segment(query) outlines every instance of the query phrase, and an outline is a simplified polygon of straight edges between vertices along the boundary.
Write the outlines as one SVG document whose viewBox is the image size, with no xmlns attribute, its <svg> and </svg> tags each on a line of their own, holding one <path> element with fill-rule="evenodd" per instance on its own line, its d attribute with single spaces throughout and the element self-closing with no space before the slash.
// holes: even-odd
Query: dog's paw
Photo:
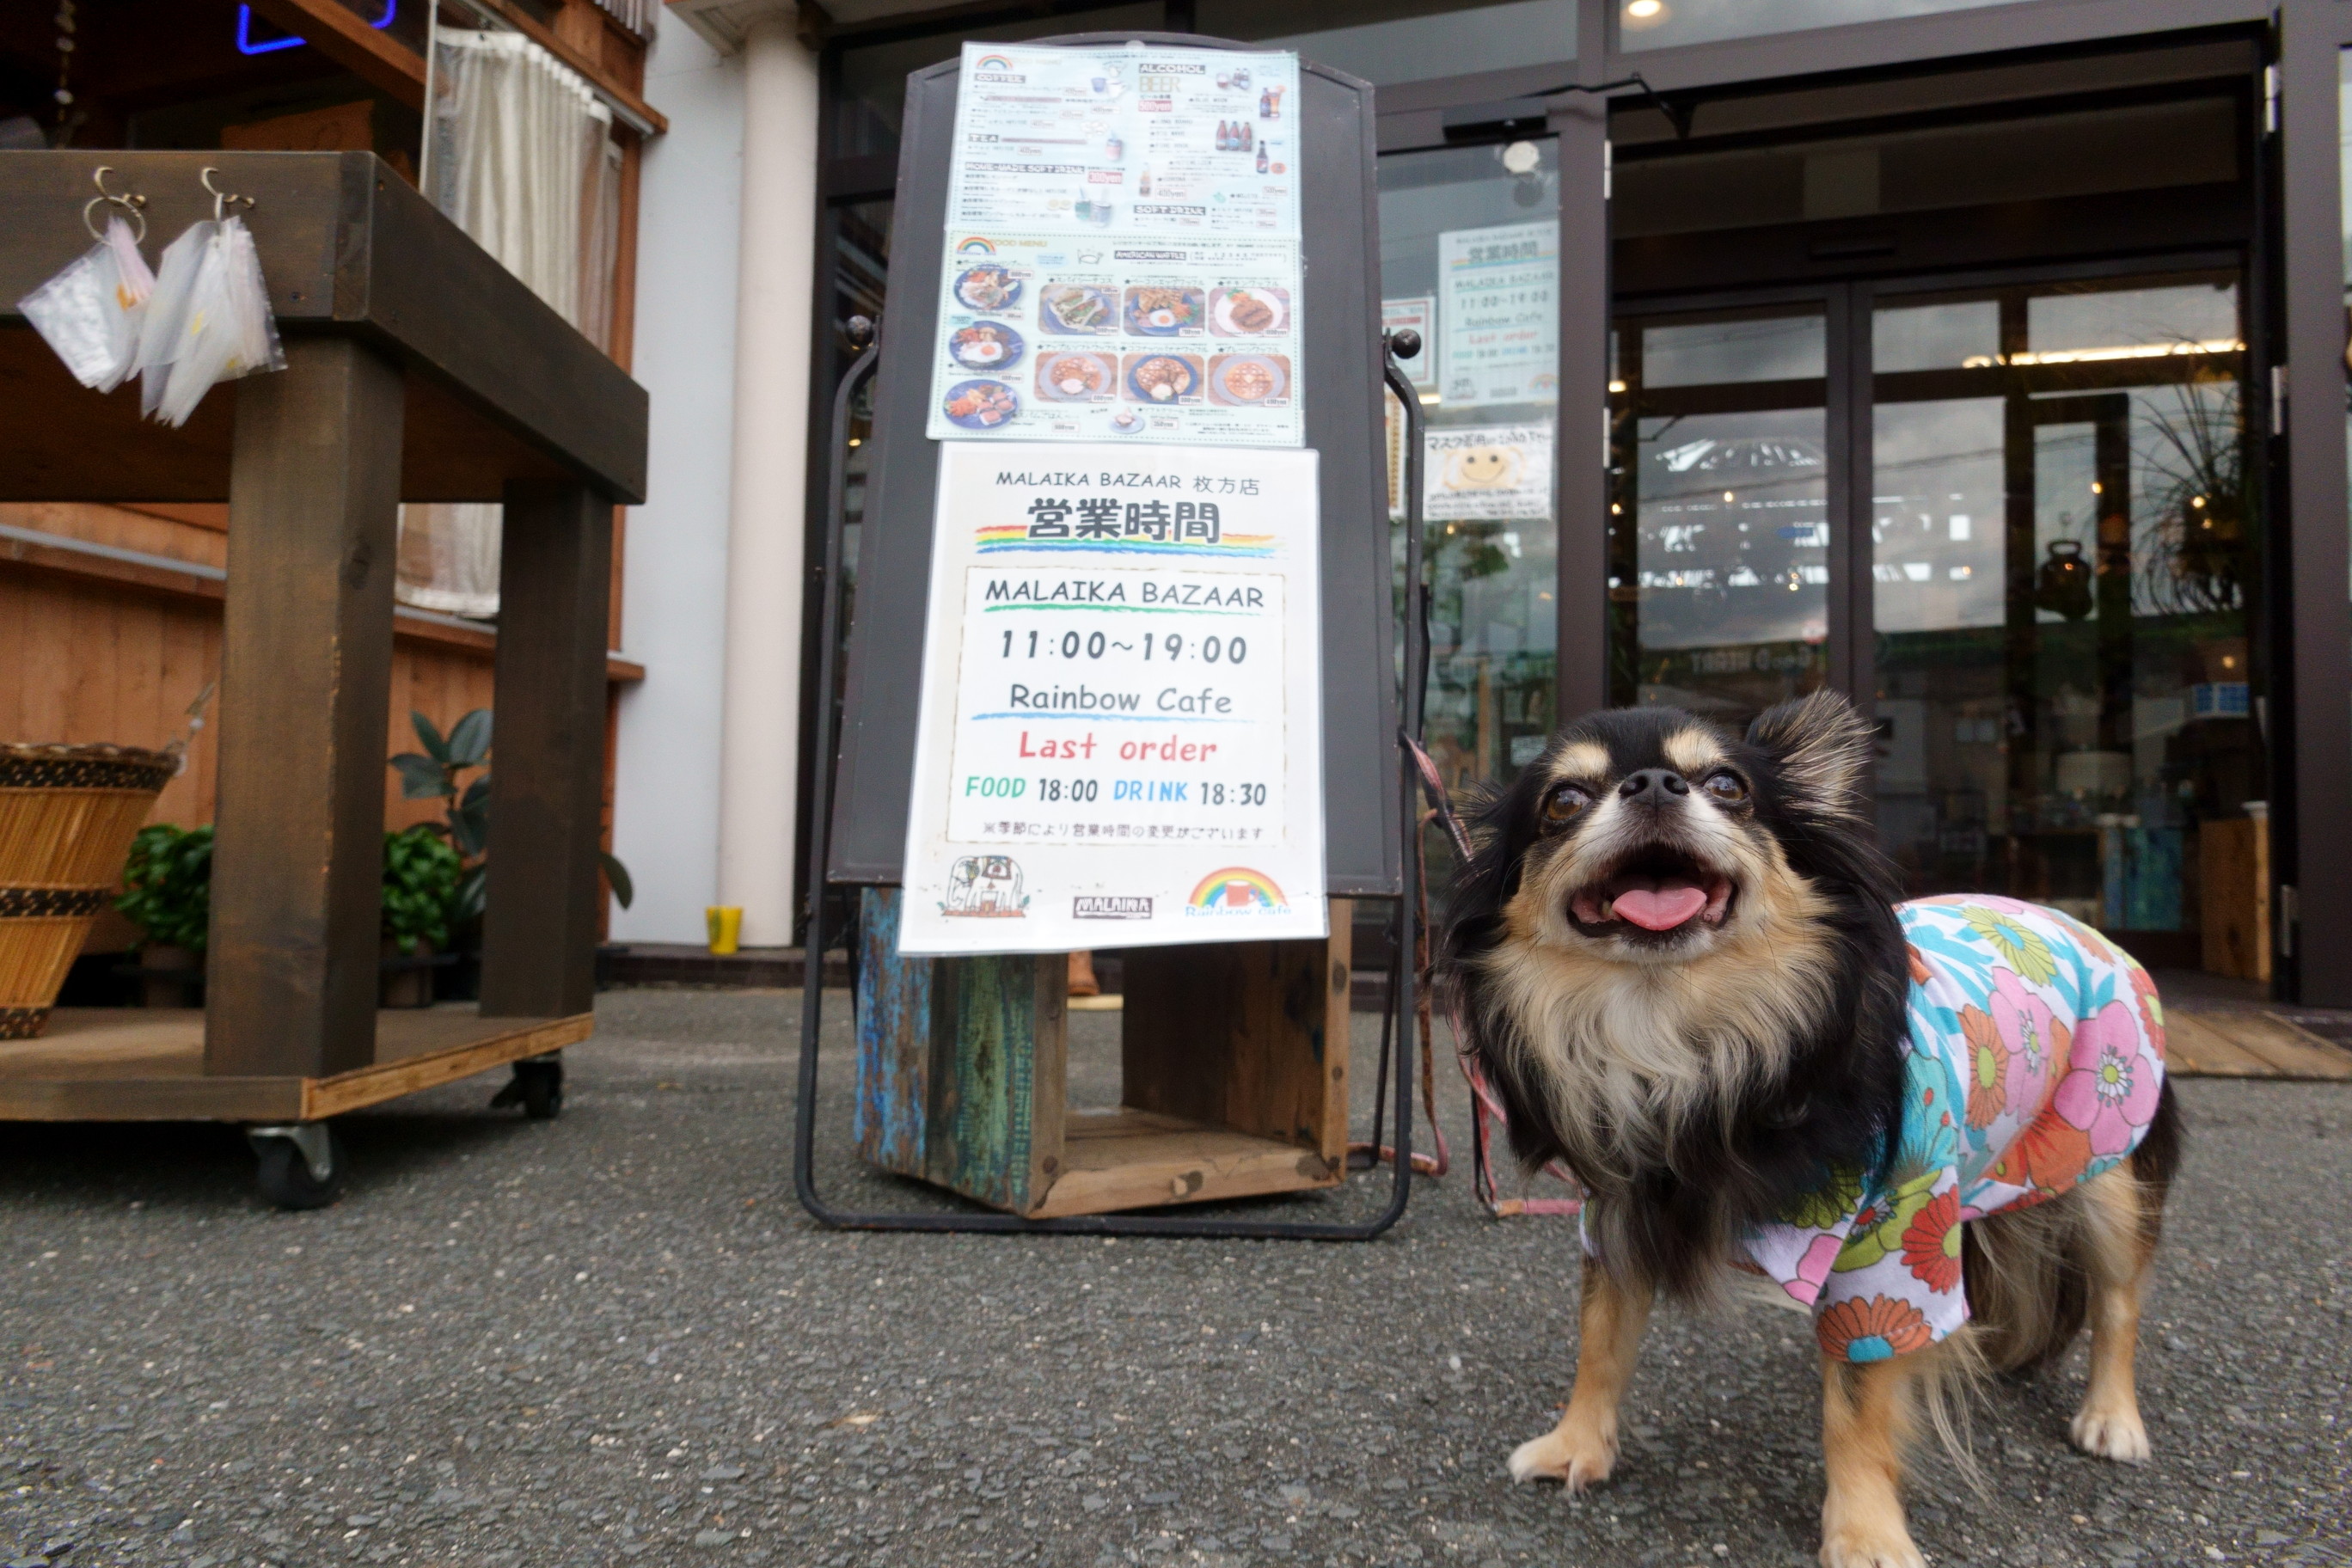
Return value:
<svg viewBox="0 0 2352 1568">
<path fill-rule="evenodd" d="M 1899 1524 L 1891 1535 L 1882 1530 L 1849 1529 L 1832 1533 L 1824 1542 L 1819 1557 L 1824 1568 L 1926 1568 L 1926 1560 L 1907 1533 Z"/>
<path fill-rule="evenodd" d="M 2148 1462 L 2152 1451 L 2144 1425 L 2137 1410 L 2127 1406 L 2118 1409 L 2095 1409 L 2086 1406 L 2074 1415 L 2069 1427 L 2073 1442 L 2084 1452 L 2126 1464 L 2143 1465 Z"/>
<path fill-rule="evenodd" d="M 1580 1492 L 1609 1479 L 1616 1456 L 1616 1445 L 1601 1437 L 1598 1434 L 1572 1435 L 1560 1428 L 1520 1446 L 1511 1456 L 1507 1464 L 1512 1480 L 1521 1482 L 1542 1479 L 1560 1480 L 1570 1493 Z"/>
</svg>

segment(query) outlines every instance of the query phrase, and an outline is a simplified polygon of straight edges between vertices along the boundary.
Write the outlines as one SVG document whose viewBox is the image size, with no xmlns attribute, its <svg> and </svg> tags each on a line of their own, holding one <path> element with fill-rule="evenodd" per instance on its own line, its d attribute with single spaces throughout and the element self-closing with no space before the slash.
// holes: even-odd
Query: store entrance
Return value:
<svg viewBox="0 0 2352 1568">
<path fill-rule="evenodd" d="M 1772 703 L 1834 684 L 1868 707 L 1878 725 L 1877 824 L 1914 892 L 1990 890 L 2053 905 L 2112 934 L 2149 961 L 2255 978 L 2262 956 L 2252 948 L 2263 833 L 2265 703 L 2254 673 L 2258 499 L 2247 452 L 2244 308 L 2236 268 L 2145 266 L 2053 277 L 2025 273 L 1961 289 L 1890 279 L 1823 286 L 1807 297 L 1678 310 L 1672 301 L 1622 313 L 1617 322 L 1610 606 L 1616 701 L 1675 704 L 1736 727 Z"/>
</svg>

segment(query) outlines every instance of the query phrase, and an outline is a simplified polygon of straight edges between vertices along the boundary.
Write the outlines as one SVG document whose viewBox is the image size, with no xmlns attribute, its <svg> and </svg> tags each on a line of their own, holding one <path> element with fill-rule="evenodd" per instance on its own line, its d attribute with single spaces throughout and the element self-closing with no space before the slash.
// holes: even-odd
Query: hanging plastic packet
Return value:
<svg viewBox="0 0 2352 1568">
<path fill-rule="evenodd" d="M 162 373 L 163 391 L 152 412 L 163 422 L 174 427 L 184 424 L 213 385 L 258 372 L 282 369 L 285 363 L 254 241 L 242 218 L 232 216 L 218 221 L 198 257 L 187 284 L 186 299 L 173 342 L 160 353 L 168 354 L 168 372 Z"/>
<path fill-rule="evenodd" d="M 17 307 L 81 384 L 104 393 L 112 391 L 131 371 L 136 359 L 145 307 L 155 285 L 128 224 L 110 216 L 105 237 L 19 302 Z"/>
<path fill-rule="evenodd" d="M 163 400 L 169 368 L 179 350 L 196 275 L 220 225 L 213 220 L 200 220 L 188 227 L 164 249 L 145 314 L 133 370 L 140 376 L 142 414 L 154 416 Z"/>
</svg>

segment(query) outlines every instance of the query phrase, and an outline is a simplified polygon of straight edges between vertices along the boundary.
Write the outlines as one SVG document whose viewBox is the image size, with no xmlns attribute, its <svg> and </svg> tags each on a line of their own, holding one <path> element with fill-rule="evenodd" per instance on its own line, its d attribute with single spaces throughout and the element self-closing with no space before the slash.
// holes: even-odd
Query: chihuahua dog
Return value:
<svg viewBox="0 0 2352 1568">
<path fill-rule="evenodd" d="M 1509 1457 L 1513 1479 L 1557 1478 L 1574 1491 L 1607 1480 L 1618 1458 L 1618 1411 L 1655 1296 L 1706 1301 L 1737 1281 L 1812 1314 L 1821 1352 L 1826 1476 L 1821 1560 L 1831 1568 L 1921 1568 L 1899 1500 L 1905 1449 L 1923 1411 L 1950 1441 L 1947 1401 L 1983 1371 L 2033 1372 L 2063 1354 L 2088 1316 L 2093 1336 L 2088 1388 L 2071 1431 L 2085 1451 L 2135 1464 L 2149 1453 L 2132 1380 L 2139 1301 L 2180 1144 L 2156 988 L 2137 963 L 2065 913 L 1993 896 L 1951 895 L 1905 903 L 1865 805 L 1873 732 L 1842 697 L 1825 692 L 1766 711 L 1739 740 L 1674 709 L 1603 710 L 1566 727 L 1517 782 L 1479 806 L 1438 963 L 1470 1052 L 1501 1097 L 1522 1162 L 1561 1161 L 1583 1187 L 1584 1259 L 1576 1382 L 1560 1424 Z"/>
</svg>

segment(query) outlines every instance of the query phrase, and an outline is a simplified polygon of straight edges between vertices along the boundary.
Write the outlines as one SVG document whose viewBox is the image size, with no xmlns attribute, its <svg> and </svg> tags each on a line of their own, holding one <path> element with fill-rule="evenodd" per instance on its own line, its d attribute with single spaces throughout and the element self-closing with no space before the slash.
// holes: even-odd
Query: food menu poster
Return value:
<svg viewBox="0 0 2352 1568">
<path fill-rule="evenodd" d="M 1297 447 L 1304 442 L 1297 133 L 1297 65 L 1295 55 L 1135 45 L 1086 50 L 966 44 L 962 60 L 928 434 L 940 440 L 994 439 Z"/>
<path fill-rule="evenodd" d="M 899 942 L 905 953 L 1048 952 L 1108 947 L 1327 936 L 1316 452 L 954 442 L 942 446 Z"/>
</svg>

